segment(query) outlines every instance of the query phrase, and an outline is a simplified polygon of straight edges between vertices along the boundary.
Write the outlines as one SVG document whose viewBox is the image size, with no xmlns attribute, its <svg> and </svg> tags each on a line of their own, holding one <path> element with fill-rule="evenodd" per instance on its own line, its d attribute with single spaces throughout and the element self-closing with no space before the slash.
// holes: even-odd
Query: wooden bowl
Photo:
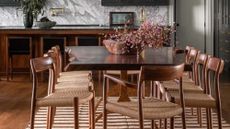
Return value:
<svg viewBox="0 0 230 129">
<path fill-rule="evenodd" d="M 103 40 L 103 43 L 106 48 L 110 53 L 115 54 L 126 54 L 125 49 L 125 44 L 112 40 Z"/>
</svg>

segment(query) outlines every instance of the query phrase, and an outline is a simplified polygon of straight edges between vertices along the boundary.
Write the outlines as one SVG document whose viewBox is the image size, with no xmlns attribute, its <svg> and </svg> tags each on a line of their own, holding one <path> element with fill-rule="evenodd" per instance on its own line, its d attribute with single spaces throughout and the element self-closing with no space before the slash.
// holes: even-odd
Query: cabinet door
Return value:
<svg viewBox="0 0 230 129">
<path fill-rule="evenodd" d="M 225 71 L 226 71 L 230 72 L 230 1 L 228 0 L 217 0 L 215 4 L 215 41 L 215 55 L 221 58 L 225 61 Z"/>
</svg>

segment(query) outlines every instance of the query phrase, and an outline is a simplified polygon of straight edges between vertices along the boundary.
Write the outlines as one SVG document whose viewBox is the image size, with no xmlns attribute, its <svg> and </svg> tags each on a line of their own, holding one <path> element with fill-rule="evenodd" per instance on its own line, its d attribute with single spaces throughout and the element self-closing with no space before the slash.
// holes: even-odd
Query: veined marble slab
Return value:
<svg viewBox="0 0 230 129">
<path fill-rule="evenodd" d="M 92 24 L 109 25 L 109 12 L 135 12 L 135 25 L 139 25 L 139 18 L 141 10 L 143 7 L 146 15 L 146 19 L 149 19 L 155 22 L 163 22 L 167 24 L 169 20 L 168 11 L 169 11 L 168 6 L 113 6 L 115 7 L 107 6 L 102 6 L 101 4 L 101 0 L 47 0 L 47 4 L 44 8 L 45 12 L 44 16 L 47 16 L 48 18 L 57 22 L 57 24 Z M 0 17 L 1 21 L 0 22 L 0 26 L 23 26 L 23 19 L 22 12 L 17 10 L 16 7 L 0 7 Z M 64 13 L 57 16 L 51 16 L 49 12 L 50 7 L 51 8 L 64 8 Z"/>
</svg>

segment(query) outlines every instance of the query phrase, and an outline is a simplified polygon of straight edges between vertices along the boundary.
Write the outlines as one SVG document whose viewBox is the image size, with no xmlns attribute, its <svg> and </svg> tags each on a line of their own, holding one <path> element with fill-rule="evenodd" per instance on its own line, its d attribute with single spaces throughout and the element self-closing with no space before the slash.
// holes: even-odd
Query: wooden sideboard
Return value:
<svg viewBox="0 0 230 129">
<path fill-rule="evenodd" d="M 48 36 L 55 36 L 66 37 L 67 41 L 67 46 L 70 45 L 78 45 L 77 40 L 76 40 L 78 36 L 98 36 L 100 41 L 104 34 L 114 31 L 114 29 L 109 27 L 91 26 L 61 26 L 59 27 L 54 27 L 51 29 L 42 29 L 36 28 L 12 27 L 0 27 L 0 73 L 3 74 L 6 72 L 7 59 L 8 55 L 8 50 L 7 39 L 12 36 L 14 37 L 21 36 L 25 36 L 32 37 L 32 41 L 35 55 L 35 57 L 40 56 L 41 56 L 41 53 L 39 53 L 40 49 L 41 37 Z M 29 67 L 28 65 L 28 61 L 29 59 L 25 57 L 19 57 L 14 61 L 18 63 L 13 67 L 19 68 L 24 67 Z"/>
</svg>

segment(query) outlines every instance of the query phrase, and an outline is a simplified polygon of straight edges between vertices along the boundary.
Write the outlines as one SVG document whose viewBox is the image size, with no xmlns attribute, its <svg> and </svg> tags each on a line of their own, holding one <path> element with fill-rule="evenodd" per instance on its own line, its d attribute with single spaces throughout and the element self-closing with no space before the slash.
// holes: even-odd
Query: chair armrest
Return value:
<svg viewBox="0 0 230 129">
<path fill-rule="evenodd" d="M 136 89 L 137 88 L 137 84 L 132 83 L 127 81 L 113 76 L 108 74 L 104 74 L 104 77 L 109 79 L 110 80 L 115 82 L 123 86 Z"/>
</svg>

